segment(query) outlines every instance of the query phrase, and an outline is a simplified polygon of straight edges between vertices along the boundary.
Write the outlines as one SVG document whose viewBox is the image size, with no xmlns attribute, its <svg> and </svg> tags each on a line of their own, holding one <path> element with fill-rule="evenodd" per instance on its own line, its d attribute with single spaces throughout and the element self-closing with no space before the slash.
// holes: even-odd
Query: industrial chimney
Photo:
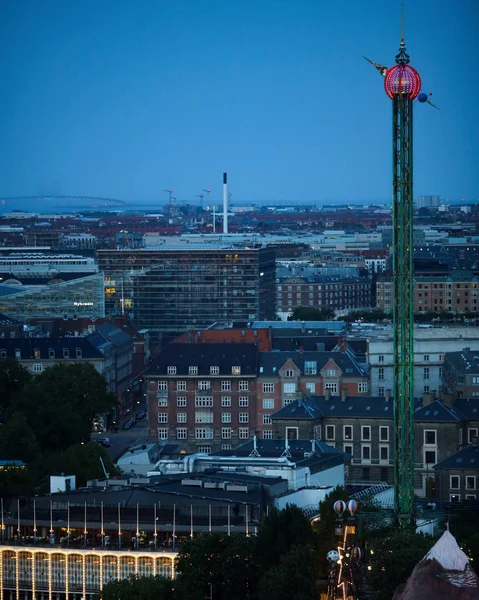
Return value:
<svg viewBox="0 0 479 600">
<path fill-rule="evenodd" d="M 227 175 L 226 171 L 223 175 L 223 233 L 228 234 L 228 200 L 227 179 Z"/>
</svg>

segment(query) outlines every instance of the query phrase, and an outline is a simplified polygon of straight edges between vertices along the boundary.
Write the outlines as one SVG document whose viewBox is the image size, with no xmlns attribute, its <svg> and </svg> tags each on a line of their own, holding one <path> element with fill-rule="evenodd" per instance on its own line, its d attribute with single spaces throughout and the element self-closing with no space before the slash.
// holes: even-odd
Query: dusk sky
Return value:
<svg viewBox="0 0 479 600">
<path fill-rule="evenodd" d="M 384 91 L 382 77 L 362 58 L 363 54 L 384 65 L 393 65 L 400 39 L 400 1 L 386 0 L 29 0 L 2 0 L 0 7 L 0 197 L 42 194 L 101 196 L 141 202 L 167 202 L 166 188 L 173 188 L 178 200 L 195 201 L 202 188 L 212 188 L 212 198 L 220 200 L 223 170 L 228 173 L 233 202 L 391 202 L 391 103 Z M 410 0 L 405 2 L 407 47 L 413 65 L 421 74 L 424 92 L 433 92 L 432 100 L 439 109 L 415 103 L 415 195 L 438 194 L 453 201 L 477 201 L 479 194 L 479 62 L 479 0 Z"/>
</svg>

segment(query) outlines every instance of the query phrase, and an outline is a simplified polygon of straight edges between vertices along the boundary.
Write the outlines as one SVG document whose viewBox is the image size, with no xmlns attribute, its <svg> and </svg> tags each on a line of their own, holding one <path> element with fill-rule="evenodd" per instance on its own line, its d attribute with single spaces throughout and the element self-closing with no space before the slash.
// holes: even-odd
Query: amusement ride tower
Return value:
<svg viewBox="0 0 479 600">
<path fill-rule="evenodd" d="M 414 367 L 413 330 L 414 291 L 413 270 L 413 102 L 417 98 L 420 103 L 429 102 L 427 94 L 421 92 L 421 80 L 419 74 L 410 64 L 410 58 L 406 51 L 404 37 L 404 21 L 403 17 L 400 48 L 395 60 L 395 65 L 388 69 L 366 58 L 383 75 L 386 94 L 392 100 L 393 142 L 393 274 L 393 388 L 392 393 L 394 404 L 394 465 L 395 513 L 404 525 L 412 521 L 414 513 L 414 395 L 413 372 Z"/>
</svg>

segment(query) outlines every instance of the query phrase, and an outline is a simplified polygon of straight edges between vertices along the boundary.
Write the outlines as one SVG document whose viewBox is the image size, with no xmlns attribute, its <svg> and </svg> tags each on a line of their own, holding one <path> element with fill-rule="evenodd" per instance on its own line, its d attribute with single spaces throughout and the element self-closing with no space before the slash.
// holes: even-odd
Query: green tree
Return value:
<svg viewBox="0 0 479 600">
<path fill-rule="evenodd" d="M 8 468 L 0 471 L 0 497 L 6 500 L 6 499 L 16 497 L 33 493 L 35 484 L 35 477 L 29 469 Z"/>
<path fill-rule="evenodd" d="M 175 598 L 174 587 L 174 582 L 170 579 L 158 576 L 154 577 L 148 577 L 130 576 L 129 578 L 118 581 L 112 581 L 104 585 L 100 594 L 96 596 L 96 600 L 172 600 Z"/>
<path fill-rule="evenodd" d="M 24 386 L 30 381 L 31 377 L 29 371 L 22 366 L 18 361 L 12 358 L 0 359 L 0 422 L 4 422 L 5 416 L 12 404 L 17 394 L 21 392 Z"/>
<path fill-rule="evenodd" d="M 317 538 L 311 526 L 310 520 L 305 515 L 301 509 L 294 505 L 288 505 L 285 509 L 281 510 L 274 508 L 270 511 L 269 515 L 262 520 L 257 538 L 257 547 L 258 557 L 262 570 L 276 566 L 280 563 L 281 557 L 285 555 L 295 546 L 305 545 L 313 548 L 317 548 Z"/>
<path fill-rule="evenodd" d="M 257 582 L 257 563 L 255 557 L 256 538 L 237 534 L 229 536 L 225 534 L 201 534 L 184 543 L 179 554 L 177 564 L 177 578 L 175 582 L 175 589 L 180 600 L 203 600 L 211 596 L 215 600 L 243 600 L 255 598 Z"/>
<path fill-rule="evenodd" d="M 323 307 L 319 309 L 311 307 L 298 307 L 293 310 L 292 321 L 319 321 L 330 320 L 334 318 L 334 312 L 331 308 L 327 307 Z"/>
<path fill-rule="evenodd" d="M 317 573 L 314 548 L 307 546 L 294 546 L 286 554 L 281 557 L 279 565 L 271 568 L 265 572 L 260 581 L 258 600 L 317 600 L 319 595 L 317 581 Z"/>
<path fill-rule="evenodd" d="M 390 600 L 393 596 L 396 588 L 407 580 L 416 565 L 424 556 L 433 545 L 435 540 L 429 536 L 406 531 L 399 531 L 395 528 L 391 528 L 381 536 L 371 540 L 367 546 L 367 559 L 368 563 L 367 580 L 372 592 L 371 600 Z"/>
<path fill-rule="evenodd" d="M 24 413 L 14 413 L 0 429 L 0 458 L 5 459 L 16 459 L 21 460 L 27 463 L 33 460 L 39 453 L 39 447 L 34 433 L 28 422 Z"/>
<path fill-rule="evenodd" d="M 119 475 L 119 471 L 114 465 L 110 457 L 104 448 L 95 442 L 91 442 L 83 444 L 77 444 L 70 447 L 66 452 L 60 453 L 52 453 L 47 455 L 48 475 L 61 473 L 74 474 L 76 477 L 76 482 L 77 486 L 85 486 L 88 479 L 104 479 L 104 474 L 100 459 L 102 457 L 107 473 L 111 476 Z"/>
<path fill-rule="evenodd" d="M 93 418 L 110 410 L 115 402 L 113 395 L 107 392 L 105 378 L 88 362 L 78 364 L 58 364 L 48 369 L 25 385 L 20 394 L 16 396 L 12 410 L 18 410 L 25 413 L 43 451 L 62 451 L 73 445 L 89 439 L 91 430 L 91 423 Z"/>
</svg>

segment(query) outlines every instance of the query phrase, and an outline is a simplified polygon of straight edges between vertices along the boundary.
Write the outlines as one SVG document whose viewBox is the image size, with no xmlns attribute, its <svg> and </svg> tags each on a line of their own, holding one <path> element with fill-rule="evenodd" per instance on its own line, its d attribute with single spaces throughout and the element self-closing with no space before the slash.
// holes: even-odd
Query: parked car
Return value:
<svg viewBox="0 0 479 600">
<path fill-rule="evenodd" d="M 136 419 L 132 417 L 133 418 L 131 418 L 125 422 L 122 428 L 124 429 L 122 430 L 128 430 L 136 423 Z"/>
<path fill-rule="evenodd" d="M 111 443 L 110 438 L 106 437 L 101 437 L 103 438 L 97 438 L 97 442 L 104 447 L 110 447 L 111 445 Z"/>
<path fill-rule="evenodd" d="M 145 411 L 141 411 L 137 413 L 136 418 L 138 420 L 140 420 L 146 417 L 146 413 Z"/>
</svg>

